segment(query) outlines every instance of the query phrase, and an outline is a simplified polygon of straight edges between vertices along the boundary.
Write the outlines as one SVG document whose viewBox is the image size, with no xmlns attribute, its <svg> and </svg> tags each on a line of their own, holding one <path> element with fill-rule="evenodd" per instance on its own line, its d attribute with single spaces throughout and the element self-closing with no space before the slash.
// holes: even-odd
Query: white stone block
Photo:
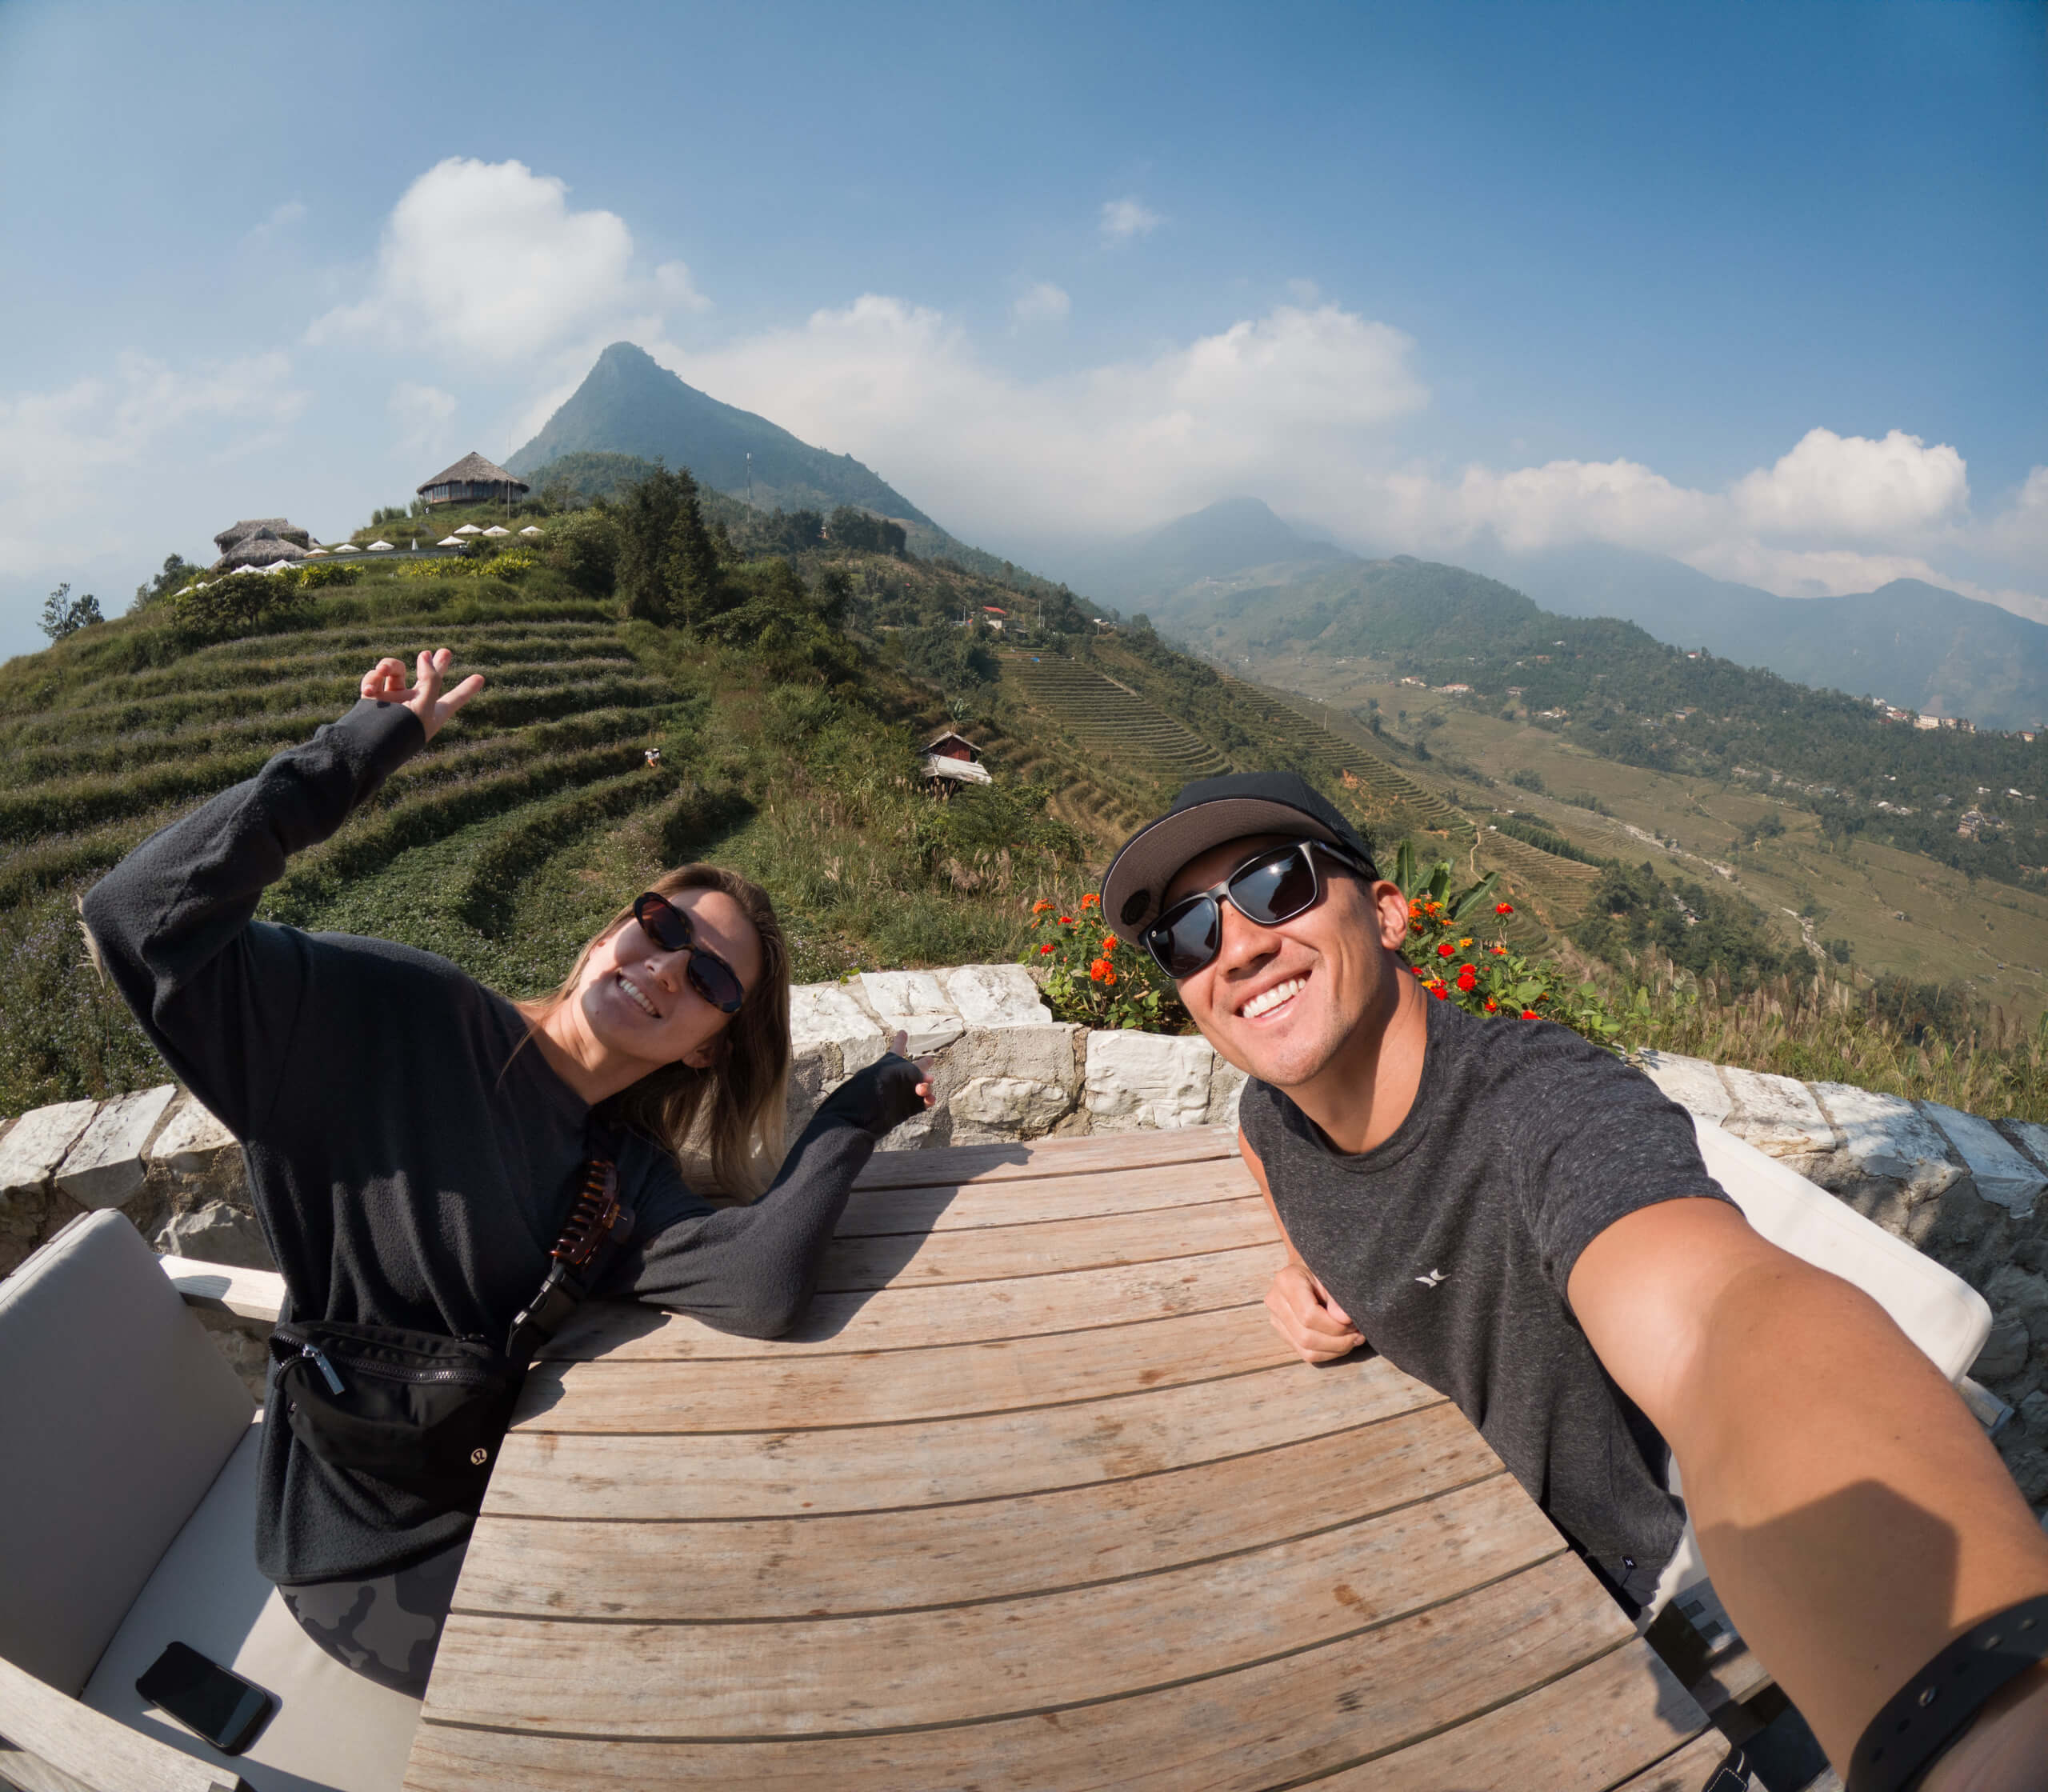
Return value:
<svg viewBox="0 0 2048 1792">
<path fill-rule="evenodd" d="M 274 1270 L 275 1265 L 256 1215 L 226 1202 L 214 1200 L 186 1213 L 174 1214 L 150 1242 L 158 1254 L 242 1268 Z"/>
<path fill-rule="evenodd" d="M 2048 1178 L 1988 1121 L 1936 1102 L 1922 1102 L 1922 1110 L 1940 1126 L 1962 1156 L 1982 1198 L 2013 1211 L 2017 1218 L 2030 1216 L 2036 1197 L 2048 1186 Z"/>
<path fill-rule="evenodd" d="M 64 1159 L 54 1178 L 56 1188 L 82 1206 L 93 1210 L 118 1206 L 141 1189 L 146 1177 L 143 1150 L 178 1092 L 174 1085 L 167 1084 L 106 1101 Z"/>
<path fill-rule="evenodd" d="M 1719 1071 L 1731 1098 L 1730 1111 L 1720 1125 L 1768 1154 L 1782 1159 L 1832 1152 L 1837 1144 L 1835 1131 L 1806 1086 L 1792 1078 L 1723 1066 Z"/>
<path fill-rule="evenodd" d="M 1248 1080 L 1246 1074 L 1219 1056 L 1214 1056 L 1207 1110 L 1205 1118 L 1206 1124 L 1236 1126 L 1242 1094 Z"/>
<path fill-rule="evenodd" d="M 146 1163 L 181 1177 L 204 1174 L 217 1168 L 222 1154 L 238 1150 L 238 1141 L 214 1115 L 188 1092 L 179 1099 L 144 1154 Z"/>
<path fill-rule="evenodd" d="M 1999 1130 L 2030 1154 L 2034 1159 L 2045 1168 L 2048 1168 L 2048 1126 L 2036 1122 L 2017 1119 L 2008 1119 L 1998 1123 Z"/>
<path fill-rule="evenodd" d="M 961 1036 L 966 1024 L 930 971 L 862 972 L 858 980 L 862 994 L 882 1026 L 886 1038 L 900 1029 L 908 1034 L 907 1054 L 915 1057 L 934 1054 Z"/>
<path fill-rule="evenodd" d="M 1016 964 L 969 965 L 937 974 L 945 992 L 967 1027 L 995 1027 L 1050 1023 L 1053 1017 L 1025 966 Z"/>
<path fill-rule="evenodd" d="M 1938 1193 L 1959 1180 L 1964 1172 L 1939 1130 L 1908 1100 L 1840 1083 L 1826 1082 L 1810 1086 L 1822 1109 L 1842 1136 L 1842 1150 L 1861 1174 L 1900 1182 L 1915 1195 Z"/>
<path fill-rule="evenodd" d="M 44 1186 L 94 1118 L 99 1104 L 89 1099 L 46 1106 L 23 1114 L 0 1143 L 0 1199 Z"/>
<path fill-rule="evenodd" d="M 950 1118 L 950 1142 L 958 1145 L 1010 1142 L 1044 1136 L 1074 1106 L 1074 1093 L 1060 1084 L 1013 1076 L 978 1076 L 968 1078 L 946 1099 Z"/>
<path fill-rule="evenodd" d="M 850 1074 L 879 1058 L 887 1049 L 887 1035 L 880 1022 L 849 988 L 833 982 L 792 986 L 790 1015 L 793 1046 L 799 1055 L 814 1047 L 829 1048 L 833 1074 Z"/>
<path fill-rule="evenodd" d="M 1165 1128 L 1203 1124 L 1206 1118 L 1216 1056 L 1200 1036 L 1171 1037 L 1130 1030 L 1090 1032 L 1086 1050 L 1083 1099 L 1097 1131 Z"/>
<path fill-rule="evenodd" d="M 1731 1110 L 1732 1099 L 1715 1066 L 1711 1062 L 1650 1049 L 1638 1054 L 1639 1066 L 1668 1098 L 1696 1115 L 1720 1125 Z"/>
</svg>

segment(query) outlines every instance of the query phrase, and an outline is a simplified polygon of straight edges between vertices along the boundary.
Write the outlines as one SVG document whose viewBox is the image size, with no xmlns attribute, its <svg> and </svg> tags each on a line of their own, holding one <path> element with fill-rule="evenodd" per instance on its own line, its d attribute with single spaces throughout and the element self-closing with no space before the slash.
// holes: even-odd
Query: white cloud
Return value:
<svg viewBox="0 0 2048 1792">
<path fill-rule="evenodd" d="M 1045 281 L 1034 283 L 1012 304 L 1012 316 L 1018 325 L 1060 322 L 1066 318 L 1071 311 L 1070 294 L 1056 285 Z"/>
<path fill-rule="evenodd" d="M 566 183 L 513 160 L 495 164 L 451 157 L 422 174 L 398 200 L 385 227 L 372 290 L 360 302 L 333 310 L 311 326 L 308 340 L 321 344 L 354 337 L 454 350 L 484 362 L 515 362 L 608 336 L 657 327 L 664 310 L 701 310 L 706 304 L 682 262 L 666 262 L 648 278 L 636 274 L 633 239 L 623 220 L 608 210 L 570 210 Z"/>
<path fill-rule="evenodd" d="M 1814 536 L 1842 535 L 1882 539 L 1914 535 L 1961 514 L 1969 506 L 1966 463 L 1954 446 L 1927 446 L 1921 438 L 1894 429 L 1879 442 L 1815 427 L 1770 469 L 1754 470 L 1734 484 L 1730 493 L 1737 517 L 1751 529 L 1773 535 Z"/>
<path fill-rule="evenodd" d="M 458 406 L 454 396 L 436 387 L 402 381 L 394 385 L 386 406 L 398 432 L 392 452 L 409 460 L 434 452 L 447 442 L 447 425 Z"/>
<path fill-rule="evenodd" d="M 1104 242 L 1118 245 L 1151 234 L 1163 221 L 1161 216 L 1146 207 L 1136 198 L 1126 197 L 1104 202 L 1099 215 L 1099 229 Z"/>
<path fill-rule="evenodd" d="M 1384 426 L 1426 405 L 1429 394 L 1409 365 L 1413 343 L 1401 332 L 1330 305 L 1311 310 L 1287 306 L 1147 359 L 1116 362 L 1034 382 L 1019 380 L 986 363 L 963 332 L 936 311 L 872 294 L 842 309 L 817 311 L 805 324 L 690 354 L 650 342 L 656 357 L 714 396 L 766 414 L 810 442 L 858 456 L 956 531 L 1010 540 L 1033 530 L 1070 535 L 1130 529 L 1247 488 L 1299 495 L 1306 478 L 1333 504 L 1342 502 L 1351 481 L 1330 478 L 1374 457 Z"/>
<path fill-rule="evenodd" d="M 57 390 L 0 398 L 0 571 L 24 574 L 57 562 L 77 551 L 77 531 L 89 525 L 95 554 L 133 546 L 125 518 L 132 506 L 110 501 L 110 492 L 218 484 L 218 468 L 278 442 L 283 428 L 303 410 L 308 394 L 292 386 L 289 358 L 274 351 L 197 370 L 179 370 L 138 354 L 121 355 L 108 374 L 86 378 Z"/>
</svg>

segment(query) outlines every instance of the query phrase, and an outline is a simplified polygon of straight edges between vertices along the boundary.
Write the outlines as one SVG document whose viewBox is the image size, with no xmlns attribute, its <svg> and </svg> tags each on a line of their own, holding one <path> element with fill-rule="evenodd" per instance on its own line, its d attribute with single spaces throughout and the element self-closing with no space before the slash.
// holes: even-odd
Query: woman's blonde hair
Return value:
<svg viewBox="0 0 2048 1792">
<path fill-rule="evenodd" d="M 694 862 L 666 872 L 648 887 L 667 898 L 693 889 L 719 890 L 738 905 L 760 940 L 761 971 L 739 1011 L 717 1037 L 713 1064 L 701 1070 L 678 1061 L 654 1070 L 602 1105 L 602 1117 L 618 1126 L 645 1133 L 667 1146 L 682 1161 L 708 1158 L 712 1178 L 722 1192 L 751 1200 L 765 1189 L 780 1163 L 784 1147 L 787 1087 L 790 1057 L 789 958 L 785 938 L 768 895 L 752 882 L 718 866 Z M 586 943 L 563 982 L 549 996 L 518 1006 L 534 1029 L 574 994 L 592 951 L 634 918 L 628 904 Z"/>
</svg>

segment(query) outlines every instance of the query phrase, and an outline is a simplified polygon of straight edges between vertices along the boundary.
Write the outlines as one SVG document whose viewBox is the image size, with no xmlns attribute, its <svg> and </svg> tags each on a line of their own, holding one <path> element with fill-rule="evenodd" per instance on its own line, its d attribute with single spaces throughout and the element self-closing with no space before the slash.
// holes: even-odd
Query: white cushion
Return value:
<svg viewBox="0 0 2048 1792">
<path fill-rule="evenodd" d="M 278 1591 L 257 1570 L 254 1554 L 257 1454 L 262 1430 L 260 1414 L 130 1609 L 82 1694 L 85 1705 L 186 1752 L 233 1769 L 259 1792 L 306 1792 L 315 1786 L 343 1792 L 397 1792 L 402 1784 L 421 1702 L 356 1674 L 318 1649 L 293 1618 Z M 226 1758 L 139 1697 L 134 1684 L 172 1639 L 181 1642 L 276 1697 L 278 1708 L 246 1754 Z"/>
<path fill-rule="evenodd" d="M 250 1396 L 165 1276 L 131 1222 L 116 1209 L 77 1218 L 0 1282 L 0 1654 L 66 1694 L 77 1694 L 132 1602 L 246 1431 L 254 1406 Z"/>
<path fill-rule="evenodd" d="M 1708 1171 L 1737 1203 L 1756 1231 L 1788 1253 L 1847 1281 L 1869 1294 L 1953 1384 L 1965 1376 L 1988 1338 L 1993 1317 L 1986 1302 L 1960 1278 L 1777 1160 L 1710 1122 L 1695 1116 L 1696 1134 Z"/>
</svg>

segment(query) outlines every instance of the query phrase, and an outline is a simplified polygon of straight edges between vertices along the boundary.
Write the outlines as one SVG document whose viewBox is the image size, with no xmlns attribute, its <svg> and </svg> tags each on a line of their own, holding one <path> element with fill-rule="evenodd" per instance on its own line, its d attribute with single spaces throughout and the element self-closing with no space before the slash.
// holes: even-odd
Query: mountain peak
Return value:
<svg viewBox="0 0 2048 1792">
<path fill-rule="evenodd" d="M 606 347 L 579 387 L 533 438 L 506 461 L 508 469 L 526 478 L 564 454 L 582 452 L 622 454 L 686 469 L 710 487 L 768 507 L 830 509 L 844 503 L 936 529 L 928 516 L 853 457 L 811 446 L 765 418 L 722 402 L 690 386 L 635 343 L 621 340 Z"/>
</svg>

